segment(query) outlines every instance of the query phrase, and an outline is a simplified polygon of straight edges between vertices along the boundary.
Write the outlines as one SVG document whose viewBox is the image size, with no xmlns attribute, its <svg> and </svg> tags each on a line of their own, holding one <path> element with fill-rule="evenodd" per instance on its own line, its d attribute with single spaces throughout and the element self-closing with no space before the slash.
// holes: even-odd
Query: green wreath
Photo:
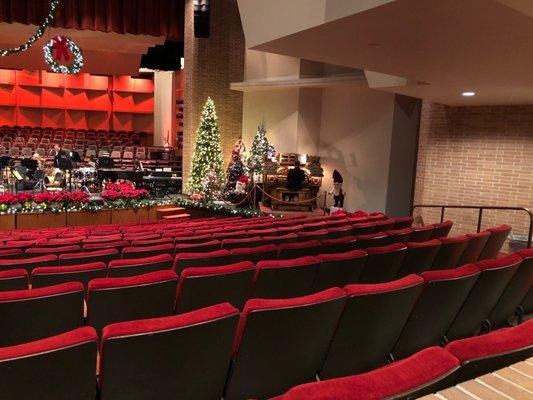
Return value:
<svg viewBox="0 0 533 400">
<path fill-rule="evenodd" d="M 45 61 L 50 67 L 53 72 L 65 74 L 75 74 L 81 71 L 84 63 L 84 60 L 81 49 L 77 46 L 73 40 L 65 36 L 54 36 L 43 48 Z M 60 64 L 62 58 L 69 62 L 70 58 L 68 51 L 72 54 L 74 60 L 70 66 Z M 52 54 L 55 49 L 56 55 Z"/>
</svg>

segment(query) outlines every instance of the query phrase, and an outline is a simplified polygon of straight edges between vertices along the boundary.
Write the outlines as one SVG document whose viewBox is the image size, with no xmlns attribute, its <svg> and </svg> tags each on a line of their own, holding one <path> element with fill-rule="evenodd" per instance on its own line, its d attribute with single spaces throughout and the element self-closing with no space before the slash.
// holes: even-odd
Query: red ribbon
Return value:
<svg viewBox="0 0 533 400">
<path fill-rule="evenodd" d="M 61 62 L 62 58 L 64 58 L 66 62 L 70 60 L 69 52 L 68 54 L 69 48 L 67 38 L 63 36 L 56 36 L 52 39 L 53 41 L 53 49 L 55 50 L 55 54 L 54 58 L 59 62 Z"/>
</svg>

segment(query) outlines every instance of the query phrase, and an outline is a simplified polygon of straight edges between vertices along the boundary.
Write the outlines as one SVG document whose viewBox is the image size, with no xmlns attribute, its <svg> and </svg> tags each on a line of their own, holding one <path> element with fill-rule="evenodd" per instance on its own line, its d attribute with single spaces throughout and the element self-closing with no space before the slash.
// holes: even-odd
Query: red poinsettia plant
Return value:
<svg viewBox="0 0 533 400">
<path fill-rule="evenodd" d="M 106 187 L 102 193 L 102 197 L 106 202 L 110 203 L 117 202 L 121 202 L 126 203 L 133 202 L 147 198 L 149 193 L 146 189 L 135 189 L 133 185 L 124 183 L 118 184 L 109 183 Z"/>
</svg>

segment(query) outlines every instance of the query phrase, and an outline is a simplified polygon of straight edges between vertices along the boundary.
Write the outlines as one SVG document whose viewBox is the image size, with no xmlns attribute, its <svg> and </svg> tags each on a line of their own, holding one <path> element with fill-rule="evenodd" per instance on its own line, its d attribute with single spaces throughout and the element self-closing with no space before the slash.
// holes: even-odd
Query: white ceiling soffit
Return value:
<svg viewBox="0 0 533 400">
<path fill-rule="evenodd" d="M 95 74 L 116 75 L 138 75 L 141 57 L 147 52 L 149 47 L 164 43 L 165 37 L 111 33 L 88 30 L 81 30 L 49 28 L 43 37 L 26 52 L 0 58 L 0 68 L 9 68 L 33 70 L 45 70 L 49 69 L 43 58 L 43 47 L 54 35 L 64 35 L 72 38 L 82 50 L 84 57 L 84 64 L 83 71 Z M 13 47 L 25 42 L 35 32 L 36 26 L 20 24 L 0 23 L 0 48 Z"/>
<path fill-rule="evenodd" d="M 441 0 L 437 1 L 397 0 L 388 2 L 342 18 L 329 21 L 270 41 L 255 45 L 254 49 L 372 71 L 367 73 L 370 86 L 389 91 L 426 99 L 450 105 L 513 104 L 533 104 L 533 20 L 533 0 Z M 325 4 L 342 8 L 344 2 L 347 9 L 358 1 L 326 0 Z M 460 95 L 465 91 L 476 91 L 476 96 L 467 98 Z M 339 15 L 330 8 L 330 15 Z M 271 21 L 270 27 L 279 25 Z M 305 18 L 304 12 L 298 18 Z M 256 15 L 256 25 L 260 16 Z M 243 22 L 248 14 L 244 13 Z"/>
</svg>

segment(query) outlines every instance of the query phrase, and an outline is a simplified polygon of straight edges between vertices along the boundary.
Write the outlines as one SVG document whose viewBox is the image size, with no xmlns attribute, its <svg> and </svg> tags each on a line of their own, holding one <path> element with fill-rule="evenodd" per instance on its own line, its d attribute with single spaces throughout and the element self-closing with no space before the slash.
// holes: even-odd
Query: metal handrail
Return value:
<svg viewBox="0 0 533 400">
<path fill-rule="evenodd" d="M 521 207 L 499 206 L 488 206 L 466 205 L 445 205 L 423 204 L 416 204 L 411 209 L 411 215 L 413 215 L 416 208 L 441 208 L 441 218 L 440 222 L 443 222 L 444 220 L 445 209 L 449 208 L 454 209 L 478 209 L 478 215 L 477 232 L 480 232 L 481 228 L 481 224 L 483 215 L 483 210 L 495 210 L 518 211 L 523 211 L 527 213 L 529 217 L 529 231 L 528 235 L 527 248 L 531 248 L 533 232 L 533 212 L 529 208 Z"/>
</svg>

